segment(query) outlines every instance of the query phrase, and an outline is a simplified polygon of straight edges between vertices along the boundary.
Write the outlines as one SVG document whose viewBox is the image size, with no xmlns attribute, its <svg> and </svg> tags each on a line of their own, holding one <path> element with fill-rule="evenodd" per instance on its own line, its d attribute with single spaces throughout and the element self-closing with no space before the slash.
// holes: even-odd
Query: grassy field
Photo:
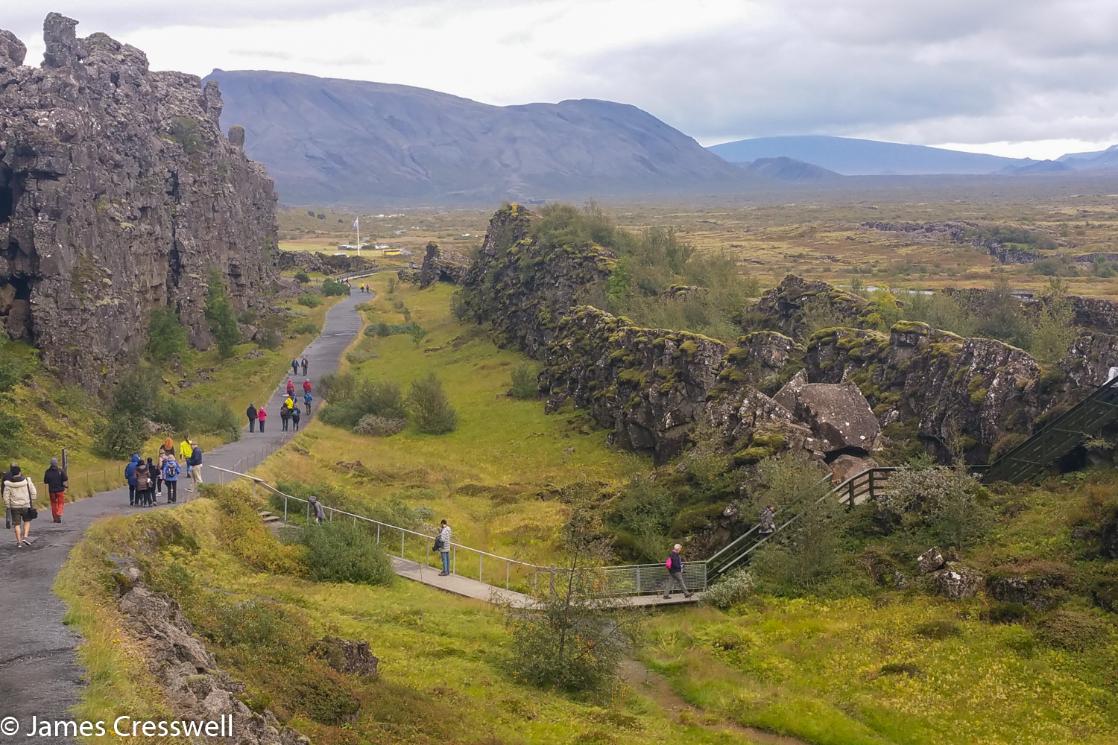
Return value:
<svg viewBox="0 0 1118 745">
<path fill-rule="evenodd" d="M 453 525 L 457 542 L 519 559 L 544 561 L 552 556 L 558 527 L 563 523 L 568 509 L 558 498 L 558 489 L 575 481 L 615 483 L 651 465 L 644 457 L 606 447 L 604 432 L 592 428 L 582 412 L 569 411 L 546 415 L 541 401 L 516 400 L 507 396 L 512 368 L 527 361 L 521 354 L 497 348 L 481 330 L 457 322 L 450 313 L 451 286 L 439 285 L 423 290 L 401 283 L 389 294 L 390 276 L 378 274 L 373 283 L 378 293 L 365 314 L 371 322 L 401 323 L 403 317 L 393 303 L 401 303 L 427 333 L 418 344 L 410 336 L 364 337 L 350 351 L 348 367 L 362 379 L 396 381 L 406 390 L 412 381 L 433 372 L 440 378 L 460 418 L 456 431 L 445 435 L 425 435 L 411 429 L 387 438 L 364 437 L 316 421 L 295 439 L 294 445 L 267 460 L 257 472 L 271 481 L 295 481 L 336 486 L 364 504 L 382 511 L 398 504 L 427 516 L 428 526 L 445 517 Z"/>
</svg>

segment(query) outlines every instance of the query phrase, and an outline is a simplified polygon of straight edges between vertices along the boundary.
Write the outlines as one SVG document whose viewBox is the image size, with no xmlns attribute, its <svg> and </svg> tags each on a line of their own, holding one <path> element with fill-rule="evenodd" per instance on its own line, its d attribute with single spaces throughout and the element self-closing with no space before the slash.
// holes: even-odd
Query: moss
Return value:
<svg viewBox="0 0 1118 745">
<path fill-rule="evenodd" d="M 751 446 L 765 447 L 775 452 L 787 448 L 787 439 L 783 434 L 776 432 L 758 432 L 753 435 L 751 442 Z"/>
<path fill-rule="evenodd" d="M 698 344 L 693 340 L 688 339 L 679 345 L 680 351 L 684 353 L 688 358 L 692 358 L 698 351 Z"/>
<path fill-rule="evenodd" d="M 975 377 L 970 380 L 967 387 L 968 395 L 970 402 L 975 405 L 981 405 L 985 400 L 989 390 L 985 387 L 984 382 L 981 378 Z"/>
<path fill-rule="evenodd" d="M 745 382 L 747 380 L 747 376 L 740 370 L 733 368 L 725 368 L 718 374 L 718 379 L 724 382 L 739 383 Z"/>
<path fill-rule="evenodd" d="M 623 370 L 618 374 L 617 379 L 619 382 L 632 385 L 645 386 L 647 383 L 647 377 L 645 372 L 632 368 Z"/>
<path fill-rule="evenodd" d="M 931 326 L 922 322 L 906 320 L 902 320 L 897 322 L 891 327 L 891 331 L 896 333 L 917 334 L 927 336 L 931 334 L 933 330 Z"/>
</svg>

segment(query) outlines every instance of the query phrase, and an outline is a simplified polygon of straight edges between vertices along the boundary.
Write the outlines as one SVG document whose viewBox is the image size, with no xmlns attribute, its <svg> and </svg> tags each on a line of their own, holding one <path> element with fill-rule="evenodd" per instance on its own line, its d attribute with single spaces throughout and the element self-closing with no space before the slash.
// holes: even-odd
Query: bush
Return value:
<svg viewBox="0 0 1118 745">
<path fill-rule="evenodd" d="M 298 297 L 296 302 L 300 305 L 310 308 L 314 308 L 322 305 L 323 301 L 322 297 L 316 294 L 310 293 L 303 293 Z"/>
<path fill-rule="evenodd" d="M 334 522 L 330 521 L 319 525 L 310 525 L 303 531 L 302 540 L 307 549 L 308 574 L 315 580 L 383 585 L 391 584 L 394 576 L 390 561 L 382 549 L 364 528 L 346 521 Z"/>
<path fill-rule="evenodd" d="M 1020 603 L 1010 602 L 994 602 L 982 614 L 983 619 L 993 624 L 1013 624 L 1027 622 L 1032 616 L 1032 611 L 1026 606 Z"/>
<path fill-rule="evenodd" d="M 282 344 L 283 338 L 277 330 L 270 328 L 266 328 L 258 332 L 256 338 L 256 342 L 260 347 L 271 350 L 277 350 Z"/>
<path fill-rule="evenodd" d="M 401 390 L 397 384 L 388 381 L 375 383 L 365 382 L 358 385 L 351 375 L 337 376 L 332 380 L 324 393 L 328 398 L 330 405 L 322 410 L 321 419 L 328 424 L 353 429 L 363 417 L 371 415 L 387 418 L 402 419 L 406 417 L 406 409 Z"/>
<path fill-rule="evenodd" d="M 413 382 L 408 397 L 410 411 L 417 429 L 421 432 L 429 434 L 443 434 L 454 430 L 457 425 L 457 414 L 447 398 L 439 379 L 432 373 L 427 377 Z"/>
<path fill-rule="evenodd" d="M 362 417 L 353 428 L 354 432 L 362 435 L 386 437 L 399 433 L 406 427 L 406 419 L 400 418 L 391 418 L 370 414 Z"/>
<path fill-rule="evenodd" d="M 300 270 L 294 275 L 294 279 L 301 284 L 305 284 L 310 282 L 310 278 L 308 274 L 304 271 Z"/>
<path fill-rule="evenodd" d="M 146 440 L 145 420 L 140 416 L 126 412 L 116 412 L 111 414 L 108 420 L 97 432 L 98 450 L 107 457 L 118 459 L 123 459 L 140 450 Z"/>
<path fill-rule="evenodd" d="M 233 307 L 228 295 L 224 280 L 219 270 L 215 269 L 210 271 L 205 308 L 205 315 L 211 331 L 216 339 L 221 357 L 226 358 L 231 357 L 235 346 L 240 340 L 240 335 Z"/>
<path fill-rule="evenodd" d="M 1110 635 L 1110 626 L 1105 620 L 1090 612 L 1072 609 L 1053 611 L 1041 621 L 1038 627 L 1038 636 L 1042 641 L 1051 646 L 1071 651 L 1083 652 L 1101 645 Z"/>
<path fill-rule="evenodd" d="M 292 333 L 299 335 L 317 335 L 319 332 L 319 326 L 313 322 L 308 320 L 297 324 L 292 329 Z"/>
<path fill-rule="evenodd" d="M 180 356 L 185 352 L 187 343 L 187 333 L 176 312 L 170 308 L 157 308 L 152 313 L 149 321 L 147 351 L 148 355 L 153 361 L 161 363 Z"/>
<path fill-rule="evenodd" d="M 937 640 L 943 640 L 952 637 L 960 636 L 962 632 L 960 625 L 954 621 L 939 619 L 918 624 L 914 630 L 917 635 L 925 638 Z"/>
<path fill-rule="evenodd" d="M 368 336 L 372 336 L 385 337 L 394 335 L 405 334 L 421 338 L 426 335 L 426 331 L 417 324 L 413 322 L 398 324 L 389 324 L 385 322 L 379 322 L 366 328 L 365 333 Z"/>
<path fill-rule="evenodd" d="M 507 395 L 517 399 L 535 399 L 539 397 L 538 372 L 533 365 L 526 363 L 515 367 L 511 374 L 511 386 Z"/>
<path fill-rule="evenodd" d="M 350 287 L 344 283 L 332 278 L 328 278 L 324 280 L 322 287 L 322 294 L 326 296 L 348 296 L 350 293 Z"/>
<path fill-rule="evenodd" d="M 895 472 L 890 479 L 888 490 L 875 501 L 876 510 L 887 520 L 910 532 L 922 532 L 935 542 L 960 547 L 972 544 L 984 534 L 993 521 L 986 490 L 976 478 L 963 470 L 946 467 L 933 467 L 922 469 L 908 469 Z"/>
<path fill-rule="evenodd" d="M 843 522 L 847 514 L 835 499 L 826 498 L 798 509 L 799 517 L 756 551 L 752 564 L 753 575 L 760 589 L 773 595 L 795 596 L 816 592 L 850 563 L 842 545 Z"/>
<path fill-rule="evenodd" d="M 754 594 L 755 584 L 752 575 L 746 569 L 740 568 L 728 573 L 711 586 L 703 596 L 703 602 L 724 610 L 744 601 Z"/>
<path fill-rule="evenodd" d="M 341 402 L 352 398 L 357 388 L 357 382 L 352 373 L 329 373 L 320 378 L 319 391 L 322 397 L 331 402 Z"/>
</svg>

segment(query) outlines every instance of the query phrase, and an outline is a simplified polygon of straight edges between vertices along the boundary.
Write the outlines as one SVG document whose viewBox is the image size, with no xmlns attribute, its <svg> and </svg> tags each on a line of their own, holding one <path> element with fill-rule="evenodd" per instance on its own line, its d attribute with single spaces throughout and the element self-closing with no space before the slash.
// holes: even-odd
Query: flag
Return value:
<svg viewBox="0 0 1118 745">
<path fill-rule="evenodd" d="M 356 217 L 354 221 L 352 227 L 355 229 L 359 228 L 359 217 Z"/>
</svg>

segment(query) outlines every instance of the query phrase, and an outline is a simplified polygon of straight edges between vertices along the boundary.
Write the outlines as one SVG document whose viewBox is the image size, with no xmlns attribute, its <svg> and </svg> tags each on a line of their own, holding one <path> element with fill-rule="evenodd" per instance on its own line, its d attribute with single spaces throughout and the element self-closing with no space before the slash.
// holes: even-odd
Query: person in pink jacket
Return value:
<svg viewBox="0 0 1118 745">
<path fill-rule="evenodd" d="M 265 430 L 265 424 L 267 416 L 268 416 L 264 405 L 262 404 L 257 411 L 257 417 L 259 425 L 259 430 L 262 434 Z"/>
</svg>

